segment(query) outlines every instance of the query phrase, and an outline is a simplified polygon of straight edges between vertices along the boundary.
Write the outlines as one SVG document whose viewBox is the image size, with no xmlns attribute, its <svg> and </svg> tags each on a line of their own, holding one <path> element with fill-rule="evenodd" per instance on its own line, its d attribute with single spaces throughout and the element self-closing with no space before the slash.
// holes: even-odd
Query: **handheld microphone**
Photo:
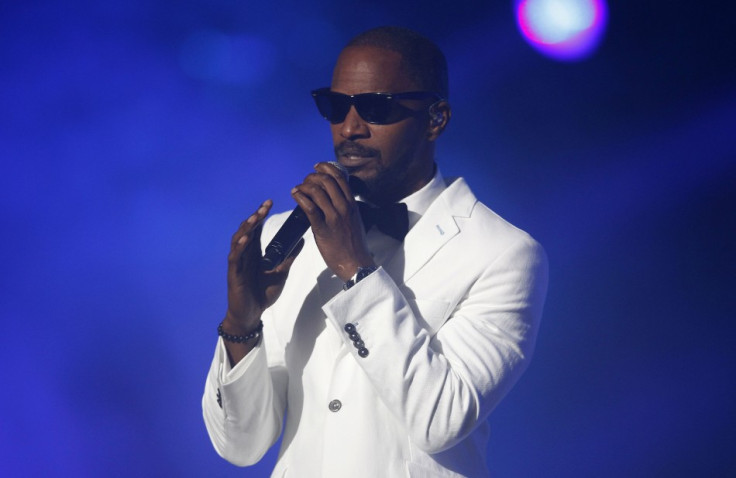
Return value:
<svg viewBox="0 0 736 478">
<path fill-rule="evenodd" d="M 301 207 L 297 206 L 292 212 L 267 246 L 263 257 L 261 260 L 261 266 L 266 271 L 271 270 L 283 262 L 291 253 L 310 226 L 309 220 Z M 333 165 L 344 174 L 347 180 L 348 173 L 345 167 L 335 161 L 330 161 L 329 164 Z"/>
</svg>

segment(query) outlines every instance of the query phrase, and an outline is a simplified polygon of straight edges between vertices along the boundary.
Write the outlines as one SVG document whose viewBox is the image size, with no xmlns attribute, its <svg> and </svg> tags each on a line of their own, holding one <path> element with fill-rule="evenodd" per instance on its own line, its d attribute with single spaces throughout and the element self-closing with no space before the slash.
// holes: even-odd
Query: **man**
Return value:
<svg viewBox="0 0 736 478">
<path fill-rule="evenodd" d="M 546 290 L 547 261 L 539 244 L 477 201 L 463 179 L 444 179 L 434 163 L 435 142 L 450 121 L 446 65 L 443 54 L 432 42 L 409 30 L 384 26 L 359 35 L 340 53 L 330 87 L 312 92 L 321 113 L 330 121 L 337 160 L 351 175 L 350 183 L 335 166 L 322 162 L 291 192 L 312 226 L 289 258 L 269 272 L 261 264 L 261 250 L 285 221 L 285 213 L 266 220 L 272 202 L 267 201 L 233 234 L 228 271 L 228 306 L 203 397 L 204 419 L 217 453 L 238 466 L 256 463 L 284 431 L 279 457 L 272 476 L 335 477 L 486 476 L 485 453 L 489 430 L 487 416 L 523 372 L 530 359 Z M 405 239 L 388 225 L 363 227 L 361 212 L 379 222 L 390 214 L 376 208 L 403 209 L 404 226 L 410 227 Z M 353 195 L 374 207 L 359 206 Z"/>
</svg>

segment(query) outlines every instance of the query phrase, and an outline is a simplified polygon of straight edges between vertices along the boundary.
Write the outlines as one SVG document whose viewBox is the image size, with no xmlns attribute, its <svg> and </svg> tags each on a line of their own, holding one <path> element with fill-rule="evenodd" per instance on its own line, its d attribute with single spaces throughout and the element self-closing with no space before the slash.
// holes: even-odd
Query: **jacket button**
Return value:
<svg viewBox="0 0 736 478">
<path fill-rule="evenodd" d="M 340 410 L 342 406 L 340 400 L 335 399 L 330 402 L 328 406 L 329 410 L 333 412 L 336 412 Z"/>
<path fill-rule="evenodd" d="M 348 323 L 344 326 L 344 330 L 349 333 L 350 333 L 355 331 L 355 327 L 352 323 Z"/>
<path fill-rule="evenodd" d="M 364 358 L 369 355 L 369 351 L 367 348 L 363 347 L 361 347 L 360 349 L 359 347 L 358 353 L 360 357 Z"/>
</svg>

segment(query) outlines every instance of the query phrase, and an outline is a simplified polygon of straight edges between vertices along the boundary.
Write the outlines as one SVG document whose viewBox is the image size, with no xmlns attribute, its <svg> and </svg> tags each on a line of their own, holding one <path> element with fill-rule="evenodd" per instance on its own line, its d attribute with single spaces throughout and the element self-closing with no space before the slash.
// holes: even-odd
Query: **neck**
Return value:
<svg viewBox="0 0 736 478">
<path fill-rule="evenodd" d="M 423 168 L 422 175 L 413 175 L 416 179 L 413 181 L 402 180 L 402 188 L 393 188 L 393 194 L 387 194 L 386 189 L 375 190 L 359 179 L 351 176 L 350 179 L 350 187 L 355 194 L 374 205 L 380 207 L 390 205 L 398 202 L 426 186 L 434 177 L 436 170 L 436 165 L 433 161 Z"/>
</svg>

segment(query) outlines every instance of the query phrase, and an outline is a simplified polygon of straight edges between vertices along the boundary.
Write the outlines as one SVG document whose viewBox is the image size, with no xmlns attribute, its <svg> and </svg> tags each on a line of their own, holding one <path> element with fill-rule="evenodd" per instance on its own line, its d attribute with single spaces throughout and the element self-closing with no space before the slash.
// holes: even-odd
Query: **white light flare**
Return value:
<svg viewBox="0 0 736 478">
<path fill-rule="evenodd" d="M 530 45 L 543 54 L 554 59 L 564 61 L 577 61 L 588 57 L 595 51 L 601 40 L 607 24 L 608 10 L 605 0 L 515 0 L 515 8 L 517 24 L 524 37 Z"/>
</svg>

